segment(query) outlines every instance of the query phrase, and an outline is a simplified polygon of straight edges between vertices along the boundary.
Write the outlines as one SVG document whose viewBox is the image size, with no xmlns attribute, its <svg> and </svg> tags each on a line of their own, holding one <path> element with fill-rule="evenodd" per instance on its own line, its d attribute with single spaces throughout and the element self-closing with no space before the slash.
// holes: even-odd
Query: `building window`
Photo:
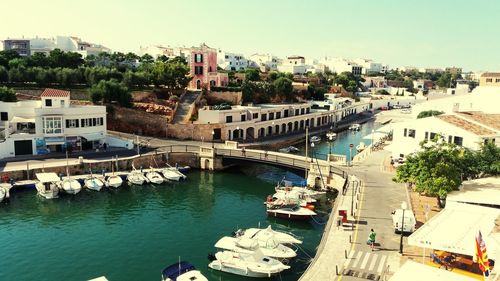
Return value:
<svg viewBox="0 0 500 281">
<path fill-rule="evenodd" d="M 310 113 L 310 109 L 309 106 L 306 110 L 306 113 L 309 114 Z"/>
<path fill-rule="evenodd" d="M 461 137 L 455 136 L 453 142 L 453 143 L 457 145 L 462 146 L 463 142 L 463 138 Z"/>
<path fill-rule="evenodd" d="M 92 118 L 92 126 L 96 126 L 97 124 L 97 120 L 96 119 L 98 118 Z"/>
<path fill-rule="evenodd" d="M 281 112 L 277 112 L 276 115 L 276 119 L 280 119 L 281 117 Z"/>
<path fill-rule="evenodd" d="M 253 119 L 258 119 L 258 115 L 260 114 L 256 113 L 253 113 Z"/>
<path fill-rule="evenodd" d="M 487 82 L 491 83 L 493 81 L 492 78 L 487 78 L 486 81 Z"/>
<path fill-rule="evenodd" d="M 8 112 L 1 112 L 0 115 L 0 120 L 3 121 L 8 121 Z"/>
<path fill-rule="evenodd" d="M 269 120 L 274 120 L 274 113 L 269 113 Z"/>
<path fill-rule="evenodd" d="M 45 106 L 47 107 L 51 107 L 52 105 L 52 99 L 46 99 L 45 102 Z"/>
<path fill-rule="evenodd" d="M 448 143 L 452 143 L 452 137 L 450 134 L 448 137 Z"/>
<path fill-rule="evenodd" d="M 46 134 L 61 134 L 62 132 L 62 117 L 44 117 L 43 120 L 43 133 Z"/>
<path fill-rule="evenodd" d="M 299 115 L 299 109 L 297 109 L 296 108 L 295 113 L 296 116 Z"/>
<path fill-rule="evenodd" d="M 202 63 L 203 61 L 203 55 L 201 54 L 195 54 L 195 63 Z"/>
<path fill-rule="evenodd" d="M 67 119 L 66 122 L 66 128 L 78 128 L 79 126 L 79 119 Z"/>
<path fill-rule="evenodd" d="M 430 140 L 434 140 L 436 137 L 436 133 L 432 133 L 431 131 L 430 136 Z"/>
<path fill-rule="evenodd" d="M 261 121 L 266 121 L 267 119 L 267 114 L 261 114 Z"/>
<path fill-rule="evenodd" d="M 246 115 L 241 115 L 241 120 L 242 122 L 246 121 Z"/>
<path fill-rule="evenodd" d="M 301 114 L 302 116 L 305 112 L 305 109 L 303 107 L 301 110 Z"/>
<path fill-rule="evenodd" d="M 195 66 L 195 75 L 203 75 L 203 66 Z"/>
<path fill-rule="evenodd" d="M 226 123 L 232 123 L 233 119 L 232 121 L 232 116 L 226 116 Z"/>
<path fill-rule="evenodd" d="M 64 107 L 65 106 L 65 102 L 66 101 L 62 100 L 60 102 L 61 107 Z"/>
<path fill-rule="evenodd" d="M 499 83 L 500 82 L 500 78 L 496 78 L 495 81 L 497 83 Z"/>
<path fill-rule="evenodd" d="M 425 140 L 428 140 L 429 133 L 427 132 L 425 132 Z"/>
</svg>

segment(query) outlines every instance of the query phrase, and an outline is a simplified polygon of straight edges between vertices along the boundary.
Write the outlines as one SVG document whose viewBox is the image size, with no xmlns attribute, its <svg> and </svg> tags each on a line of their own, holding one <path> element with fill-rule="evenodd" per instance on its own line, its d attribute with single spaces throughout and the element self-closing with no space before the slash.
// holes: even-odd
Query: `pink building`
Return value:
<svg viewBox="0 0 500 281">
<path fill-rule="evenodd" d="M 195 47 L 191 48 L 191 55 L 189 63 L 190 67 L 190 75 L 194 78 L 190 81 L 189 88 L 198 89 L 207 88 L 209 91 L 211 86 L 215 86 L 219 87 L 228 85 L 229 78 L 227 73 L 217 73 L 217 50 L 209 47 L 205 44 L 201 44 L 200 47 Z"/>
</svg>

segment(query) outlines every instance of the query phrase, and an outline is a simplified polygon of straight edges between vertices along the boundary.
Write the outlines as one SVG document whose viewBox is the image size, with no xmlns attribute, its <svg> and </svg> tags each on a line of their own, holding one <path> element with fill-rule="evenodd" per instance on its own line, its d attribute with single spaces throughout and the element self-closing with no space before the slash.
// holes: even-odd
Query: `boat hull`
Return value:
<svg viewBox="0 0 500 281">
<path fill-rule="evenodd" d="M 246 268 L 239 267 L 235 266 L 231 266 L 230 264 L 220 262 L 220 261 L 216 260 L 211 262 L 208 266 L 213 269 L 216 270 L 220 271 L 234 274 L 244 276 L 258 278 L 267 278 L 276 274 L 278 273 L 269 273 L 255 272 Z"/>
<path fill-rule="evenodd" d="M 102 188 L 104 184 L 101 180 L 96 178 L 91 178 L 93 179 L 86 179 L 84 182 L 84 186 L 89 189 L 92 190 L 96 191 L 100 191 Z"/>
<path fill-rule="evenodd" d="M 312 215 L 293 214 L 287 213 L 282 213 L 277 210 L 267 210 L 267 212 L 268 216 L 278 218 L 292 220 L 303 220 L 303 221 L 311 219 Z"/>
</svg>

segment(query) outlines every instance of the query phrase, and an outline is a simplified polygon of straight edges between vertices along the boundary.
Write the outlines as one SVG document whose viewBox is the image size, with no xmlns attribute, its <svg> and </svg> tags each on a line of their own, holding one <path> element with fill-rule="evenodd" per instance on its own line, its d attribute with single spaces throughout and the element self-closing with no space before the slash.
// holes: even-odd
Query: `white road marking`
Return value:
<svg viewBox="0 0 500 281">
<path fill-rule="evenodd" d="M 355 268 L 359 262 L 361 258 L 362 254 L 361 250 L 357 255 L 356 258 L 352 267 Z"/>
<path fill-rule="evenodd" d="M 366 266 L 368 262 L 370 255 L 370 253 L 366 253 L 364 258 L 360 267 L 360 269 L 364 269 Z"/>
<path fill-rule="evenodd" d="M 370 271 L 372 271 L 374 269 L 376 262 L 378 258 L 378 255 L 376 254 L 374 254 L 372 260 L 368 269 Z"/>
<path fill-rule="evenodd" d="M 378 267 L 377 273 L 380 274 L 382 274 L 383 268 L 384 270 L 385 261 L 387 257 L 387 255 L 386 257 L 385 255 L 381 257 L 380 263 Z"/>
</svg>

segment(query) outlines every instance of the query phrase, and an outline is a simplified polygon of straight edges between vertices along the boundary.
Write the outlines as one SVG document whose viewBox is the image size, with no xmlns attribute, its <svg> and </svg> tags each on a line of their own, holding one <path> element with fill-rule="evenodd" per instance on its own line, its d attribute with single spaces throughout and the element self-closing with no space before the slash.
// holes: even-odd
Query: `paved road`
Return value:
<svg viewBox="0 0 500 281">
<path fill-rule="evenodd" d="M 389 265 L 391 271 L 395 271 L 399 266 L 400 255 L 399 254 L 399 242 L 400 236 L 394 233 L 392 226 L 391 211 L 399 207 L 402 201 L 407 201 L 406 193 L 402 184 L 397 184 L 392 181 L 393 174 L 382 170 L 383 162 L 390 152 L 382 151 L 378 151 L 369 156 L 366 161 L 351 168 L 351 172 L 363 181 L 365 185 L 365 189 L 360 202 L 361 206 L 359 215 L 358 228 L 358 232 L 354 239 L 353 248 L 342 272 L 342 275 L 336 280 L 379 280 L 382 273 Z M 370 247 L 366 243 L 371 228 L 373 228 L 377 234 L 375 251 L 371 251 Z"/>
</svg>

